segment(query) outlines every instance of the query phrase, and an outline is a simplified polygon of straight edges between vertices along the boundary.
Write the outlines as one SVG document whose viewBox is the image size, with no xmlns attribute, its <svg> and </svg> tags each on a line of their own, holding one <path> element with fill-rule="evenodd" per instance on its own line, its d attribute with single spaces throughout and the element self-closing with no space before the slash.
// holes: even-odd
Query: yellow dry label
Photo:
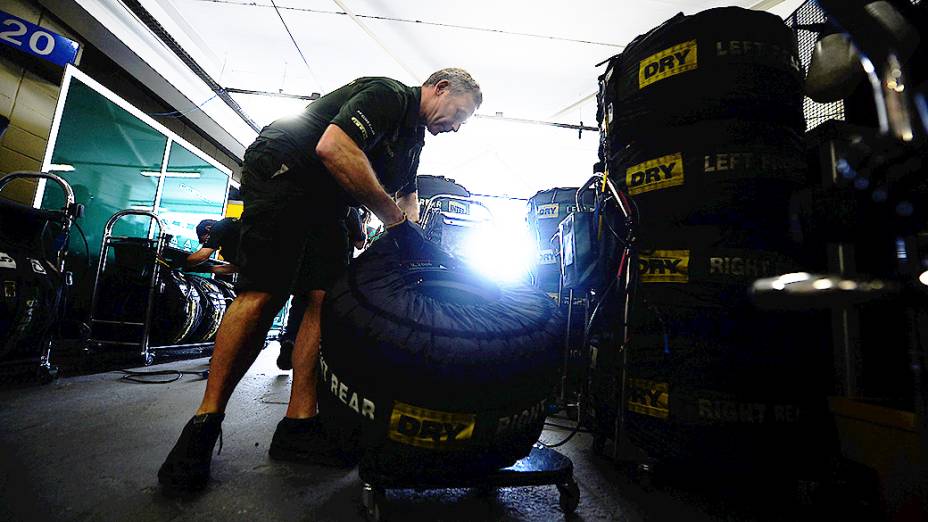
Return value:
<svg viewBox="0 0 928 522">
<path fill-rule="evenodd" d="M 698 68 L 697 57 L 697 40 L 691 40 L 661 51 L 646 58 L 639 63 L 639 90 L 658 81 L 688 71 Z"/>
<path fill-rule="evenodd" d="M 642 251 L 639 255 L 639 267 L 641 283 L 688 283 L 688 266 L 690 258 L 690 250 L 653 250 L 649 251 Z"/>
<path fill-rule="evenodd" d="M 476 414 L 450 413 L 423 408 L 395 401 L 391 415 L 388 436 L 391 440 L 401 443 L 418 447 L 431 449 L 447 447 L 468 440 L 472 437 L 476 419 Z"/>
<path fill-rule="evenodd" d="M 681 185 L 684 183 L 685 176 L 683 164 L 682 152 L 653 159 L 630 167 L 626 171 L 626 182 L 630 195 L 634 195 Z"/>
<path fill-rule="evenodd" d="M 628 378 L 628 398 L 627 407 L 629 411 L 649 416 L 665 419 L 669 417 L 669 387 L 667 383 L 662 383 L 645 379 Z"/>
<path fill-rule="evenodd" d="M 538 219 L 542 219 L 557 218 L 559 214 L 559 205 L 555 203 L 556 204 L 551 204 L 539 205 L 536 210 L 536 215 Z"/>
</svg>

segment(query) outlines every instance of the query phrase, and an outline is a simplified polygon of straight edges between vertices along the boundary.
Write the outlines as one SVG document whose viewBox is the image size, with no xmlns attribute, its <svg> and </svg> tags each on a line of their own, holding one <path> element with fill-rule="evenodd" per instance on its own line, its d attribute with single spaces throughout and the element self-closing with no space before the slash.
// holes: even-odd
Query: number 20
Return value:
<svg viewBox="0 0 928 522">
<path fill-rule="evenodd" d="M 55 44 L 54 38 L 49 33 L 42 31 L 36 31 L 30 37 L 28 43 L 29 49 L 40 55 L 48 55 L 53 52 Z M 15 38 L 27 34 L 27 26 L 18 20 L 8 19 L 2 22 L 3 25 L 17 28 L 12 30 L 0 31 L 0 39 L 7 41 L 19 47 L 23 47 L 23 42 Z M 44 39 L 44 45 L 39 46 L 41 39 Z"/>
</svg>

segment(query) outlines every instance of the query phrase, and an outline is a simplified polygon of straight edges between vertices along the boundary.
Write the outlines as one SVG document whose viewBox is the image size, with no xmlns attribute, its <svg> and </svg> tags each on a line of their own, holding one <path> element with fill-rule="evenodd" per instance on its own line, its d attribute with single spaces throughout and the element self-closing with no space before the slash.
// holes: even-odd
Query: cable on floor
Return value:
<svg viewBox="0 0 928 522">
<path fill-rule="evenodd" d="M 200 379 L 207 379 L 209 375 L 209 369 L 196 371 L 178 370 L 135 371 L 127 370 L 117 370 L 114 372 L 124 374 L 119 380 L 142 384 L 165 384 L 178 381 L 184 375 L 195 375 L 200 377 Z M 152 377 L 172 377 L 170 378 L 151 380 Z"/>
</svg>

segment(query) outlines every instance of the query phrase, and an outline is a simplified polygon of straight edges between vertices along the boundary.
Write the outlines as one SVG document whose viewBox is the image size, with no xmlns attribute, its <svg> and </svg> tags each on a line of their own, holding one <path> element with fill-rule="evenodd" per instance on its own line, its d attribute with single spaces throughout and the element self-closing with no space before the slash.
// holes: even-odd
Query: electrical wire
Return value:
<svg viewBox="0 0 928 522">
<path fill-rule="evenodd" d="M 543 426 L 560 429 L 571 430 L 575 429 L 579 426 L 568 426 L 560 424 L 549 422 L 545 422 Z M 580 433 L 591 433 L 589 434 L 595 433 L 591 430 L 582 428 L 577 431 Z"/>
<path fill-rule="evenodd" d="M 571 433 L 567 435 L 564 439 L 556 443 L 547 443 L 541 440 L 540 436 L 537 442 L 543 446 L 543 447 L 551 449 L 556 448 L 562 446 L 566 444 L 581 430 L 579 421 L 576 426 L 572 429 Z"/>
<path fill-rule="evenodd" d="M 355 17 L 381 21 L 406 23 L 481 32 L 485 32 L 516 36 L 552 40 L 625 49 L 625 45 L 607 42 L 587 40 L 551 35 L 511 31 L 500 29 L 429 21 L 425 20 L 361 14 L 356 14 Z M 288 10 L 309 13 L 331 15 L 348 15 L 343 11 L 335 11 L 293 6 L 279 6 L 277 10 Z M 203 2 L 253 7 L 271 7 L 274 5 L 261 4 L 250 1 L 216 0 L 197 0 Z"/>
<path fill-rule="evenodd" d="M 176 382 L 184 375 L 197 375 L 203 380 L 208 378 L 209 374 L 209 369 L 197 371 L 177 370 L 161 370 L 141 372 L 142 371 L 119 370 L 113 372 L 123 374 L 120 381 L 131 382 L 141 384 L 166 384 Z M 151 377 L 160 377 L 163 376 L 173 376 L 173 378 L 156 380 L 147 380 Z"/>
</svg>

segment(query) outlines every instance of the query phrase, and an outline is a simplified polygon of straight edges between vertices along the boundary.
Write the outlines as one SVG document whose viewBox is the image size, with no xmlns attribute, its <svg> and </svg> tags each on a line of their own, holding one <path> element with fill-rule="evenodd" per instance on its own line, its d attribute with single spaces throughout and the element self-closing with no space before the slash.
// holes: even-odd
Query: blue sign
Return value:
<svg viewBox="0 0 928 522">
<path fill-rule="evenodd" d="M 71 63 L 76 59 L 79 47 L 78 43 L 6 12 L 0 11 L 0 43 L 10 46 L 61 66 Z"/>
</svg>

